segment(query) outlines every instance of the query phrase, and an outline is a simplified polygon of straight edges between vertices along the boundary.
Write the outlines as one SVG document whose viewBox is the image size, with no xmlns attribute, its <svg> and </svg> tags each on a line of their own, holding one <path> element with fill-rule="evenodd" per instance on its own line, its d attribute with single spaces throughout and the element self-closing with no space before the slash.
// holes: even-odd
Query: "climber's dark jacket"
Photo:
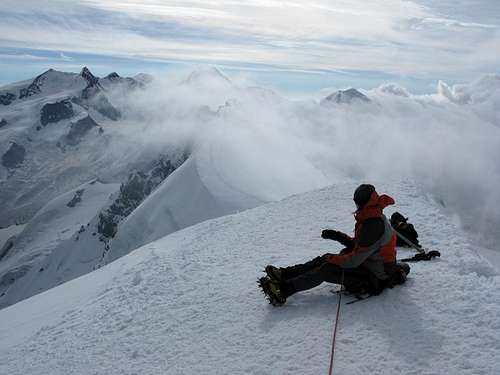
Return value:
<svg viewBox="0 0 500 375">
<path fill-rule="evenodd" d="M 343 245 L 348 245 L 346 251 L 338 255 L 331 255 L 327 257 L 328 262 L 332 263 L 339 266 L 344 269 L 361 267 L 368 270 L 379 279 L 384 280 L 388 278 L 390 273 L 396 262 L 396 236 L 388 220 L 383 214 L 384 208 L 395 203 L 394 199 L 386 195 L 379 195 L 374 191 L 371 195 L 369 200 L 364 207 L 355 213 L 356 224 L 355 225 L 354 238 L 344 235 Z"/>
</svg>

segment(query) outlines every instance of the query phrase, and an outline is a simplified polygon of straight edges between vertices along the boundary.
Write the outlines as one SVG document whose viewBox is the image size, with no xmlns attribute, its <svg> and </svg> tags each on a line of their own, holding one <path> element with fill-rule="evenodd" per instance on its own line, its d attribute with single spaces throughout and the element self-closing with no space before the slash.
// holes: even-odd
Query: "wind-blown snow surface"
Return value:
<svg viewBox="0 0 500 375">
<path fill-rule="evenodd" d="M 98 270 L 0 311 L 0 373 L 17 374 L 87 374 L 96 373 L 119 374 L 315 374 L 327 372 L 337 297 L 330 293 L 332 286 L 325 284 L 312 290 L 292 296 L 284 307 L 274 308 L 267 304 L 254 282 L 265 264 L 285 265 L 307 260 L 319 254 L 338 251 L 341 245 L 320 238 L 321 229 L 329 227 L 349 232 L 353 227 L 351 194 L 359 181 L 355 181 L 292 197 L 237 214 L 210 220 L 174 233 L 139 249 Z M 398 202 L 394 208 L 409 216 L 419 231 L 423 245 L 442 251 L 442 259 L 414 264 L 407 283 L 363 302 L 342 306 L 336 349 L 335 373 L 356 374 L 494 374 L 499 372 L 498 354 L 500 347 L 497 333 L 500 328 L 500 277 L 488 263 L 478 255 L 461 230 L 443 214 L 434 201 L 420 194 L 411 182 L 374 181 L 380 192 L 392 194 Z M 406 249 L 400 256 L 412 253 Z"/>
</svg>

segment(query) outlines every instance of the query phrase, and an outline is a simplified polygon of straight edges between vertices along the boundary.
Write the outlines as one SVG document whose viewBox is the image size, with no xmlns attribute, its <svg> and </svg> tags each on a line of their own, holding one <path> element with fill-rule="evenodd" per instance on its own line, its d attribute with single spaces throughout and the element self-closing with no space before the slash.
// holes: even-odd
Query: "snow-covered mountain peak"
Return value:
<svg viewBox="0 0 500 375">
<path fill-rule="evenodd" d="M 49 69 L 36 77 L 32 80 L 23 81 L 11 84 L 0 88 L 0 104 L 7 105 L 21 101 L 28 101 L 34 99 L 44 98 L 48 96 L 70 94 L 83 89 L 88 83 L 83 77 L 75 73 L 61 72 L 53 69 Z"/>
<path fill-rule="evenodd" d="M 321 102 L 322 105 L 333 103 L 338 104 L 350 104 L 354 102 L 368 102 L 372 101 L 366 96 L 359 91 L 353 88 L 349 88 L 351 89 L 337 91 L 324 98 Z"/>
<path fill-rule="evenodd" d="M 118 73 L 114 72 L 113 72 L 109 74 L 105 77 L 111 80 L 113 80 L 121 78 Z"/>
<path fill-rule="evenodd" d="M 197 86 L 213 85 L 231 86 L 232 84 L 229 78 L 224 75 L 220 70 L 215 67 L 210 67 L 206 68 L 201 68 L 194 71 L 182 82 L 185 84 Z"/>
<path fill-rule="evenodd" d="M 117 72 L 112 72 L 105 77 L 98 79 L 98 85 L 105 89 L 120 89 L 119 96 L 126 95 L 128 90 L 133 90 L 139 87 L 143 88 L 151 82 L 151 77 L 145 74 L 140 74 L 133 77 L 121 77 Z"/>
</svg>

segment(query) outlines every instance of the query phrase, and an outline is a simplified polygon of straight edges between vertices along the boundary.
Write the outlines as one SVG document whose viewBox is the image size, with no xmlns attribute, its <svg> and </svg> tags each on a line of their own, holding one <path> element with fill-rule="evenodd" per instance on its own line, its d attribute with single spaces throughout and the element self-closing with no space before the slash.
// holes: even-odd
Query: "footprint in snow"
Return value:
<svg viewBox="0 0 500 375">
<path fill-rule="evenodd" d="M 132 281 L 132 286 L 137 286 L 143 281 L 142 276 L 140 271 L 137 271 Z"/>
</svg>

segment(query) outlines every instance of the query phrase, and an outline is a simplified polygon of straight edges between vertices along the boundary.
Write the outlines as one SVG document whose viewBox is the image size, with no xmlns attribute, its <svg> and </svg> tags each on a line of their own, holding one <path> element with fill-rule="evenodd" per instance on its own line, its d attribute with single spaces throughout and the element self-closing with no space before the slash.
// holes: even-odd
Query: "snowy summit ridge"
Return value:
<svg viewBox="0 0 500 375">
<path fill-rule="evenodd" d="M 10 340 L 0 340 L 0 372 L 9 374 L 54 373 L 86 374 L 90 372 L 125 373 L 143 372 L 153 374 L 287 373 L 314 374 L 327 372 L 331 341 L 331 331 L 337 299 L 331 292 L 332 286 L 326 285 L 295 295 L 281 309 L 270 306 L 257 289 L 254 282 L 266 263 L 285 265 L 305 260 L 323 253 L 338 250 L 333 242 L 320 239 L 321 228 L 331 226 L 347 231 L 352 227 L 352 201 L 350 196 L 356 184 L 346 183 L 333 187 L 299 195 L 238 214 L 207 221 L 152 242 L 99 270 L 0 311 L 0 321 L 10 323 L 0 325 L 0 335 Z M 337 339 L 336 372 L 360 374 L 369 369 L 372 374 L 405 373 L 435 374 L 445 369 L 455 374 L 485 373 L 492 374 L 498 372 L 496 331 L 500 328 L 500 319 L 498 315 L 500 276 L 477 259 L 471 246 L 461 232 L 442 215 L 438 206 L 415 194 L 417 190 L 410 184 L 378 184 L 380 191 L 389 191 L 408 212 L 418 212 L 413 221 L 425 236 L 424 246 L 428 243 L 442 251 L 442 260 L 414 264 L 407 284 L 384 291 L 382 295 L 354 305 L 343 305 Z M 448 244 L 450 234 L 455 238 L 453 245 Z M 406 249 L 400 256 L 412 253 Z"/>
</svg>

